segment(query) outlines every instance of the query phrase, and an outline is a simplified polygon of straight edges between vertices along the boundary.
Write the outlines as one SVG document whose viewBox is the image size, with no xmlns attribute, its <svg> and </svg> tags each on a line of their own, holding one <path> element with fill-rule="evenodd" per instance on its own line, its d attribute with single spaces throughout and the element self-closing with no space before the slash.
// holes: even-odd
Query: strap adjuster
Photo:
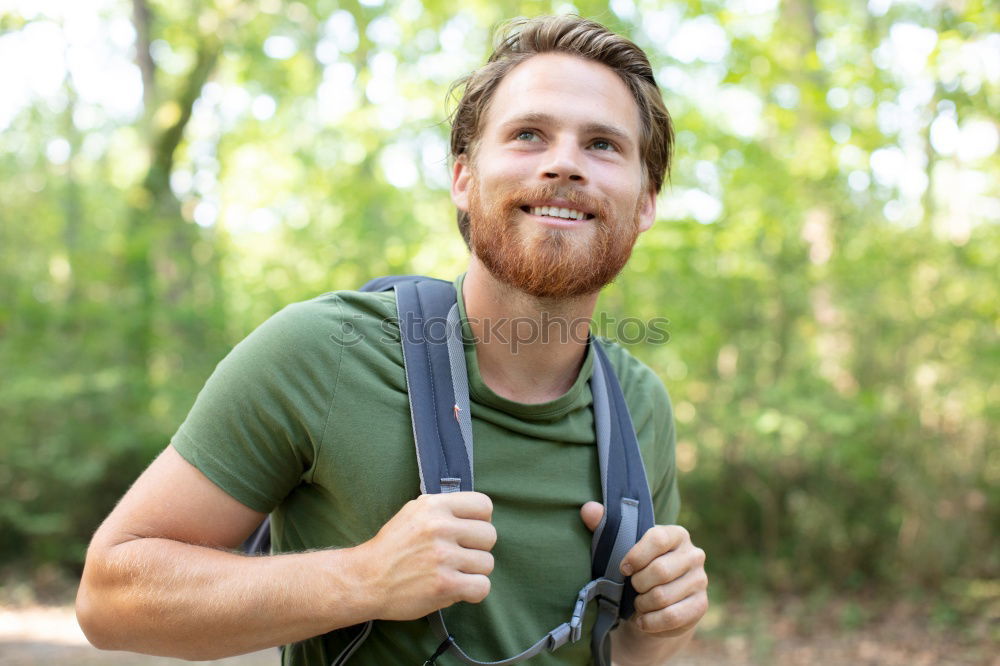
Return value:
<svg viewBox="0 0 1000 666">
<path fill-rule="evenodd" d="M 582 635 L 582 618 L 574 616 L 570 624 L 570 640 L 575 643 L 575 642 L 579 641 Z"/>
<path fill-rule="evenodd" d="M 583 618 L 587 604 L 592 600 L 596 599 L 605 611 L 613 611 L 615 616 L 618 615 L 624 584 L 607 578 L 600 578 L 592 581 L 579 591 L 573 614 L 569 624 L 571 632 L 571 640 L 576 643 L 582 635 L 582 628 Z"/>
<path fill-rule="evenodd" d="M 576 642 L 582 637 L 582 623 L 587 604 L 591 597 L 591 591 L 593 588 L 593 582 L 581 589 L 576 600 L 573 613 L 569 624 L 571 635 L 571 641 Z"/>
<path fill-rule="evenodd" d="M 548 633 L 548 640 L 547 649 L 552 653 L 564 645 L 570 640 L 572 632 L 568 623 L 563 623 Z"/>
</svg>

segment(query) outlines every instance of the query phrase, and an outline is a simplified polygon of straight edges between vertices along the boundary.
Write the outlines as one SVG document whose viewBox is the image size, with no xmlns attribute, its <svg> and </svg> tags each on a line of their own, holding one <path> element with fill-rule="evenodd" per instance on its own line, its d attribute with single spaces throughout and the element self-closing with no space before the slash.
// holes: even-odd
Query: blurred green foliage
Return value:
<svg viewBox="0 0 1000 666">
<path fill-rule="evenodd" d="M 0 116 L 0 564 L 80 566 L 89 536 L 137 474 L 169 440 L 213 366 L 236 342 L 282 305 L 390 273 L 417 272 L 453 277 L 466 262 L 448 193 L 446 86 L 486 58 L 492 25 L 509 16 L 577 10 L 631 36 L 650 54 L 678 131 L 674 174 L 659 200 L 659 221 L 641 240 L 627 271 L 602 298 L 601 311 L 613 317 L 670 318 L 670 342 L 632 346 L 666 381 L 675 403 L 685 523 L 709 554 L 709 574 L 733 591 L 749 585 L 791 592 L 822 586 L 849 589 L 876 584 L 933 590 L 949 581 L 989 580 L 1000 572 L 1000 451 L 999 447 L 1000 161 L 996 160 L 1000 91 L 1000 15 L 989 3 L 798 0 L 700 1 L 674 5 L 648 0 L 563 3 L 469 1 L 460 12 L 439 1 L 164 2 L 120 0 L 48 15 L 28 3 L 0 14 L 4 101 Z M 861 621 L 846 608 L 843 623 Z"/>
</svg>

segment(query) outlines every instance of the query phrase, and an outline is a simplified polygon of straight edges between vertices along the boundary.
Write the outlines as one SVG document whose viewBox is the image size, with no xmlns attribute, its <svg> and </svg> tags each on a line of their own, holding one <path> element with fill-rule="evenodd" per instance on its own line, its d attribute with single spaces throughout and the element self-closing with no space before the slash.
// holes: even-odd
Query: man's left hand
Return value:
<svg viewBox="0 0 1000 666">
<path fill-rule="evenodd" d="M 707 576 L 704 569 L 705 552 L 693 544 L 687 529 L 678 525 L 656 525 L 648 530 L 622 560 L 621 569 L 623 574 L 631 577 L 631 582 L 638 594 L 635 600 L 635 612 L 629 622 L 644 633 L 666 637 L 677 636 L 690 631 L 704 615 L 708 607 L 707 588 Z M 581 509 L 581 518 L 592 532 L 600 522 L 605 508 L 598 502 L 587 502 Z"/>
</svg>

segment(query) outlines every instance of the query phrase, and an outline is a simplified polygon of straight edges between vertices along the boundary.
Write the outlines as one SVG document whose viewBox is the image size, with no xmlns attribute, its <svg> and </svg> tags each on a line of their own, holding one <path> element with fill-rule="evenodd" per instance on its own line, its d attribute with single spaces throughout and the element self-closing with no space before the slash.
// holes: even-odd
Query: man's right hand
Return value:
<svg viewBox="0 0 1000 666">
<path fill-rule="evenodd" d="M 488 496 L 477 492 L 457 492 L 441 494 L 422 495 L 404 505 L 397 514 L 384 525 L 375 537 L 356 548 L 361 573 L 369 586 L 377 609 L 375 619 L 396 620 L 413 620 L 460 601 L 480 603 L 490 592 L 489 575 L 495 565 L 491 552 L 497 538 L 496 530 L 491 521 L 493 505 Z"/>
</svg>

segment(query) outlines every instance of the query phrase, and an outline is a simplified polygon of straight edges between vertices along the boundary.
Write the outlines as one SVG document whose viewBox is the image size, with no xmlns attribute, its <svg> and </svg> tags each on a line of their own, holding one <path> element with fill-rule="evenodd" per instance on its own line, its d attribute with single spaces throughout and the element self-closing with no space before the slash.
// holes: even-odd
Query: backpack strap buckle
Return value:
<svg viewBox="0 0 1000 666">
<path fill-rule="evenodd" d="M 624 588 L 624 582 L 619 582 L 608 578 L 602 577 L 593 580 L 583 587 L 578 594 L 570 624 L 571 641 L 575 642 L 579 640 L 582 634 L 583 617 L 587 606 L 594 598 L 598 599 L 601 607 L 609 611 L 613 609 L 617 617 L 617 610 L 620 604 Z"/>
</svg>

